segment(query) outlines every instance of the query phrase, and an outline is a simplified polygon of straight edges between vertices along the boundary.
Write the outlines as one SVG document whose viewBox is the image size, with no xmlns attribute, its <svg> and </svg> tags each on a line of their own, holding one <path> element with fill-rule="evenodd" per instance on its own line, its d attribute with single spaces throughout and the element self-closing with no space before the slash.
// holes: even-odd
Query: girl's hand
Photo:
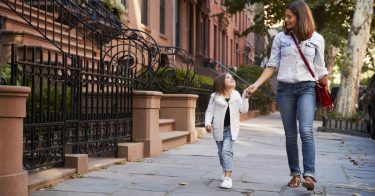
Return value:
<svg viewBox="0 0 375 196">
<path fill-rule="evenodd" d="M 206 130 L 207 132 L 211 132 L 212 130 L 212 125 L 211 124 L 206 126 Z"/>
<path fill-rule="evenodd" d="M 247 99 L 251 97 L 251 95 L 250 90 L 249 92 L 246 88 L 245 91 L 243 93 L 243 97 L 247 98 Z"/>
<path fill-rule="evenodd" d="M 251 95 L 254 93 L 255 93 L 259 86 L 257 84 L 253 84 L 249 86 L 246 90 L 247 93 Z"/>
</svg>

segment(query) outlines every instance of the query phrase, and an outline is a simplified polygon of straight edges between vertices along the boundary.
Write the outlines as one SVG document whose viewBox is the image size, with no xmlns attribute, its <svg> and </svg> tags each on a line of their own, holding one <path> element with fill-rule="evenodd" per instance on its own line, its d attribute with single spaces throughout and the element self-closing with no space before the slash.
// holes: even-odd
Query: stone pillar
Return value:
<svg viewBox="0 0 375 196">
<path fill-rule="evenodd" d="M 28 196 L 28 174 L 23 168 L 23 119 L 26 115 L 26 99 L 30 92 L 30 88 L 26 87 L 8 86 L 0 85 L 0 196 Z"/>
<path fill-rule="evenodd" d="M 196 101 L 199 95 L 187 94 L 163 94 L 161 102 L 160 114 L 161 118 L 171 119 L 175 119 L 175 129 L 178 131 L 190 131 L 189 142 L 191 143 L 195 142 L 197 138 L 197 132 L 195 128 L 195 117 Z"/>
<path fill-rule="evenodd" d="M 135 91 L 133 95 L 133 123 L 132 140 L 135 142 L 144 142 L 144 156 L 146 157 L 155 156 L 161 154 L 162 150 L 162 141 L 159 134 L 159 121 L 160 99 L 163 93 L 154 91 Z"/>
</svg>

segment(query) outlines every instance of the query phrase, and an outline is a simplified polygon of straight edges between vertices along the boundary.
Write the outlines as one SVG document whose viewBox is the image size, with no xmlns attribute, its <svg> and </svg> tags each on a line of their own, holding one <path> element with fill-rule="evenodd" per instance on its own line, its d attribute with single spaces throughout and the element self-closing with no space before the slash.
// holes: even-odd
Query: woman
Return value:
<svg viewBox="0 0 375 196">
<path fill-rule="evenodd" d="M 322 36 L 315 31 L 315 24 L 310 9 L 304 1 L 297 0 L 290 3 L 285 10 L 284 32 L 278 33 L 275 37 L 273 43 L 270 57 L 265 69 L 262 74 L 255 83 L 249 86 L 246 90 L 248 94 L 252 94 L 268 79 L 277 71 L 278 88 L 277 91 L 277 102 L 281 115 L 286 137 L 286 147 L 289 166 L 292 178 L 287 185 L 291 187 L 298 187 L 301 182 L 301 172 L 299 164 L 297 138 L 297 114 L 299 119 L 299 132 L 302 143 L 303 165 L 303 171 L 302 175 L 304 179 L 303 186 L 310 190 L 314 190 L 315 176 L 315 147 L 313 135 L 313 123 L 316 105 L 315 85 L 317 81 L 311 75 L 297 49 L 296 45 L 291 37 L 290 32 L 294 33 L 298 40 L 302 51 L 313 70 L 319 81 L 327 84 L 327 76 L 328 72 L 325 66 L 324 59 L 324 40 Z"/>
</svg>

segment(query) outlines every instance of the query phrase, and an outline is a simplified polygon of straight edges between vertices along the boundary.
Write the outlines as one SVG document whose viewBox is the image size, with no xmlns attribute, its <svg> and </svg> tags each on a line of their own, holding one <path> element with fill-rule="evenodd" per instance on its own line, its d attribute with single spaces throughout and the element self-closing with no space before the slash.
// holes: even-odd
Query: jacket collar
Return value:
<svg viewBox="0 0 375 196">
<path fill-rule="evenodd" d="M 228 103 L 225 99 L 223 95 L 218 94 L 214 95 L 216 96 L 215 101 L 219 104 L 224 106 L 228 105 Z M 231 93 L 229 103 L 231 103 L 235 101 L 235 97 L 237 96 L 235 96 L 236 94 L 234 89 Z"/>
</svg>

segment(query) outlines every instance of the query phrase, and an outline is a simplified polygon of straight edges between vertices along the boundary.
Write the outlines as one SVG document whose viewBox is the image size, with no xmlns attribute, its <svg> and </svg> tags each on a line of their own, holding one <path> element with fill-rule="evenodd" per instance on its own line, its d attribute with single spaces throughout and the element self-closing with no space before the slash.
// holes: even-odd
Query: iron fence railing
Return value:
<svg viewBox="0 0 375 196">
<path fill-rule="evenodd" d="M 11 75 L 10 84 L 15 85 L 29 86 L 32 90 L 27 102 L 27 114 L 24 125 L 24 167 L 29 170 L 39 168 L 50 167 L 63 164 L 65 153 L 75 153 L 98 154 L 105 152 L 116 152 L 118 141 L 131 141 L 132 129 L 132 97 L 134 89 L 141 85 L 146 88 L 154 77 L 160 58 L 159 48 L 154 39 L 146 33 L 135 29 L 126 28 L 120 21 L 108 12 L 96 1 L 86 1 L 83 5 L 71 0 L 1 0 L 11 10 L 29 24 L 31 28 L 45 39 L 38 45 L 19 45 L 13 44 L 11 50 Z"/>
</svg>

